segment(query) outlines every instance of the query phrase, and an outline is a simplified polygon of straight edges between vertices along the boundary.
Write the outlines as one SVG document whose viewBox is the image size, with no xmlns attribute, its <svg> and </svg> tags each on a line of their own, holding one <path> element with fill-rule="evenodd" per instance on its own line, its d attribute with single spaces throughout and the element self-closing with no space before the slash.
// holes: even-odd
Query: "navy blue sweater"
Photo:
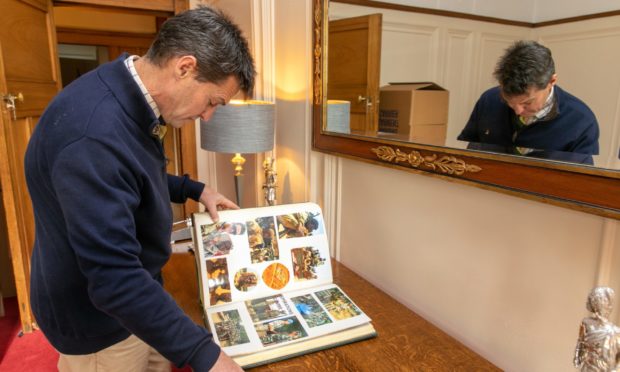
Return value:
<svg viewBox="0 0 620 372">
<path fill-rule="evenodd" d="M 594 155 L 598 154 L 599 150 L 598 140 L 599 136 L 599 128 L 595 116 L 585 103 L 562 89 L 556 85 L 554 91 L 557 107 L 557 115 L 549 120 L 542 120 L 529 125 L 522 129 L 513 142 L 514 124 L 517 115 L 500 97 L 499 87 L 492 88 L 483 93 L 476 104 L 468 121 L 458 138 L 459 140 L 506 146 L 517 146 L 541 150 L 571 152 Z"/>
<path fill-rule="evenodd" d="M 170 240 L 172 217 L 170 202 L 184 202 L 188 197 L 198 199 L 205 185 L 187 178 L 167 175 L 163 146 L 151 133 L 158 121 L 123 62 L 126 54 L 113 62 L 103 65 L 73 82 L 55 97 L 43 114 L 30 140 L 25 157 L 26 178 L 34 208 L 36 232 L 31 267 L 31 304 L 37 323 L 55 348 L 64 354 L 86 354 L 98 351 L 135 334 L 177 365 L 189 364 L 197 371 L 208 370 L 218 358 L 219 350 L 210 333 L 187 317 L 162 287 L 161 269 L 171 255 Z"/>
</svg>

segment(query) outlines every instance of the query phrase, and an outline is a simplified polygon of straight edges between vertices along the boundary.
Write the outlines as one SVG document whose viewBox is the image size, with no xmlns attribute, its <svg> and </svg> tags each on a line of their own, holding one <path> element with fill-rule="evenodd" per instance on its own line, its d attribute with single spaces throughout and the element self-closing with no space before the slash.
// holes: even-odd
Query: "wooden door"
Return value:
<svg viewBox="0 0 620 372">
<path fill-rule="evenodd" d="M 31 332 L 34 322 L 30 308 L 29 295 L 30 258 L 34 238 L 34 221 L 32 208 L 26 185 L 23 164 L 24 155 L 28 141 L 37 122 L 47 104 L 60 89 L 56 45 L 51 0 L 3 0 L 0 9 L 0 77 L 0 93 L 2 97 L 0 119 L 0 176 L 10 250 L 11 254 L 22 327 L 24 332 Z"/>
<path fill-rule="evenodd" d="M 378 128 L 379 102 L 379 89 L 381 46 L 381 37 L 382 15 L 377 13 L 371 15 L 330 21 L 328 33 L 328 80 L 327 95 L 328 99 L 345 100 L 351 102 L 350 128 L 352 132 L 372 135 L 376 134 Z"/>
</svg>

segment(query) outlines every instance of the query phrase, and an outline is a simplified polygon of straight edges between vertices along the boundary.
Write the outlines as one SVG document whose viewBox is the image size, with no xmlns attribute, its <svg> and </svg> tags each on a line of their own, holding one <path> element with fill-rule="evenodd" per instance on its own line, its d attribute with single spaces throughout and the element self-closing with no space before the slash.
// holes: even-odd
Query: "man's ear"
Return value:
<svg viewBox="0 0 620 372">
<path fill-rule="evenodd" d="M 175 64 L 175 76 L 180 79 L 193 76 L 197 68 L 197 61 L 195 57 L 190 55 L 183 55 L 185 56 L 178 57 Z"/>
<path fill-rule="evenodd" d="M 554 85 L 556 84 L 557 80 L 557 74 L 554 73 L 551 78 L 549 82 L 549 84 L 553 86 Z"/>
</svg>

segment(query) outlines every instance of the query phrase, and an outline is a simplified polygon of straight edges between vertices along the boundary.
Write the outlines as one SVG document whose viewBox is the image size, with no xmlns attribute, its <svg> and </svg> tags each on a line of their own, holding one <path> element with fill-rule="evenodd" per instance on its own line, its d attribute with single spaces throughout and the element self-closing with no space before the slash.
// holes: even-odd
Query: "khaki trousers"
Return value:
<svg viewBox="0 0 620 372">
<path fill-rule="evenodd" d="M 95 353 L 84 355 L 68 355 L 60 353 L 60 357 L 58 363 L 58 368 L 60 372 L 171 372 L 171 363 L 154 349 L 132 334 L 131 336 L 124 340 L 107 348 Z"/>
</svg>

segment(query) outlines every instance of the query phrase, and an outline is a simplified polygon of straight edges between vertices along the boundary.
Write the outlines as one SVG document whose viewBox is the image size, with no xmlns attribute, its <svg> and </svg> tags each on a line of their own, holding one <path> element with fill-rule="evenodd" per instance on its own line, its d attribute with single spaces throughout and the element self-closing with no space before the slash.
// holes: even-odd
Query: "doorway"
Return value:
<svg viewBox="0 0 620 372">
<path fill-rule="evenodd" d="M 11 261 L 10 252 L 8 248 L 8 237 L 5 218 L 4 204 L 0 202 L 0 302 L 2 301 L 2 298 L 12 297 L 16 296 L 16 292 L 15 281 L 13 275 L 13 267 Z M 2 196 L 2 191 L 0 188 L 0 201 Z M 0 308 L 2 308 L 2 304 L 0 303 Z M 0 316 L 3 314 L 0 310 Z"/>
<path fill-rule="evenodd" d="M 136 1 L 133 5 L 140 9 L 119 8 L 128 5 L 123 1 L 106 1 L 107 4 L 119 3 L 118 8 L 86 6 L 57 0 L 53 3 L 62 5 L 51 7 L 51 1 L 45 0 L 37 4 L 36 9 L 54 14 L 49 20 L 43 19 L 42 25 L 29 31 L 30 40 L 45 36 L 46 46 L 56 40 L 56 50 L 60 49 L 59 45 L 65 45 L 82 50 L 78 55 L 83 59 L 69 63 L 62 86 L 66 85 L 72 76 L 76 77 L 94 67 L 93 58 L 85 58 L 83 54 L 92 53 L 92 47 L 96 50 L 94 61 L 98 64 L 114 59 L 125 51 L 133 54 L 144 55 L 150 44 L 160 23 L 172 14 L 189 8 L 189 0 L 174 0 L 171 6 L 164 9 L 149 10 L 154 4 L 149 1 Z M 9 207 L 0 206 L 0 292 L 6 297 L 17 292 L 20 303 L 20 315 L 24 333 L 32 331 L 33 323 L 28 301 L 29 252 L 31 244 L 23 236 L 32 237 L 34 228 L 28 223 L 20 223 L 14 218 L 6 218 L 7 214 L 12 215 L 25 215 L 24 220 L 32 221 L 32 216 L 24 211 L 28 209 L 12 202 L 16 198 L 8 187 L 6 195 Z M 196 177 L 195 148 L 195 132 L 193 125 L 167 136 L 165 147 L 169 158 L 179 161 L 170 164 L 168 171 L 172 173 L 186 173 Z M 12 63 L 11 67 L 25 65 L 13 63 L 17 59 L 34 63 L 42 58 L 29 58 L 33 51 L 42 52 L 38 49 L 6 49 L 16 52 L 6 52 L 11 58 L 4 60 Z M 42 104 L 41 110 L 51 98 L 51 93 L 49 97 L 37 94 L 38 100 L 27 100 L 17 107 L 18 120 L 34 111 L 30 107 L 33 102 Z M 197 204 L 191 204 L 175 209 L 175 215 L 185 215 L 198 210 Z M 20 174 L 3 177 L 3 184 L 11 185 Z M 18 5 L 31 4 L 27 1 L 15 0 Z M 22 192 L 23 201 L 29 203 L 28 195 Z M 56 32 L 50 35 L 47 28 L 54 29 L 54 19 Z M 12 143 L 7 134 L 8 142 L 3 137 L 2 143 Z M 96 4 L 98 1 L 89 0 L 88 4 Z M 52 66 L 56 57 L 52 52 Z M 93 13 L 100 13 L 94 16 L 86 16 Z M 20 148 L 16 149 L 16 153 L 24 149 Z M 9 241 L 17 243 L 9 246 Z M 51 56 L 43 51 L 45 57 Z M 12 13 L 7 14 L 9 21 Z M 15 128 L 27 128 L 22 125 Z M 15 252 L 11 260 L 11 251 Z M 180 143 L 183 136 L 183 147 Z M 33 120 L 32 127 L 37 123 Z M 14 159 L 19 163 L 19 158 Z"/>
<path fill-rule="evenodd" d="M 73 81 L 89 71 L 93 70 L 101 64 L 109 62 L 109 55 L 107 47 L 92 45 L 68 44 L 64 44 L 58 43 L 58 51 L 62 86 L 63 88 Z"/>
</svg>

